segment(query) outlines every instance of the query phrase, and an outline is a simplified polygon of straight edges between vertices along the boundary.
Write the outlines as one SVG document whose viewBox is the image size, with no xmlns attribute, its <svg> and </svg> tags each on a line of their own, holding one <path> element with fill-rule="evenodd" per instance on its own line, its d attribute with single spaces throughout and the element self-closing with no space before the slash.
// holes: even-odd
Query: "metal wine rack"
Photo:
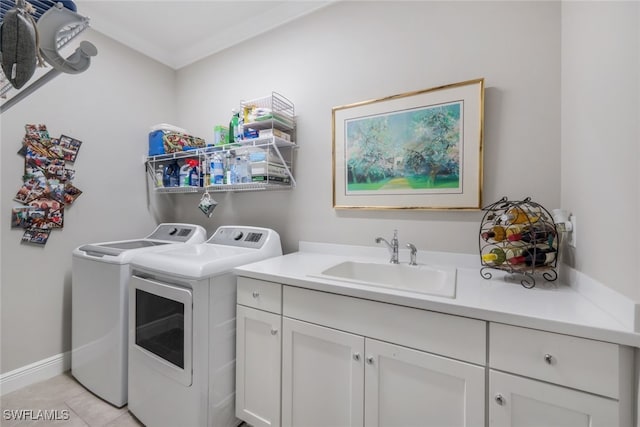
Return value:
<svg viewBox="0 0 640 427">
<path fill-rule="evenodd" d="M 533 288 L 536 284 L 536 276 L 541 275 L 546 281 L 554 281 L 558 278 L 557 267 L 559 252 L 559 233 L 552 216 L 545 208 L 528 197 L 520 201 L 509 200 L 505 197 L 483 209 L 485 213 L 480 226 L 479 237 L 479 252 L 482 265 L 480 273 L 484 279 L 492 279 L 492 269 L 505 271 L 512 275 L 521 277 L 520 283 L 526 288 Z"/>
</svg>

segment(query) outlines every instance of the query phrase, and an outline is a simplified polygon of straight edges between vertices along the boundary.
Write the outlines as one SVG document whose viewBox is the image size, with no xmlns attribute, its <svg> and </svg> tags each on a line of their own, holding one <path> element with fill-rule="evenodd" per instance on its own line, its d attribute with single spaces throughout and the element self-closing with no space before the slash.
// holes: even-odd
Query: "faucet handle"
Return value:
<svg viewBox="0 0 640 427">
<path fill-rule="evenodd" d="M 406 245 L 410 250 L 410 260 L 409 265 L 415 266 L 416 265 L 417 265 L 416 259 L 417 257 L 417 249 L 415 245 L 411 243 L 407 243 Z"/>
</svg>

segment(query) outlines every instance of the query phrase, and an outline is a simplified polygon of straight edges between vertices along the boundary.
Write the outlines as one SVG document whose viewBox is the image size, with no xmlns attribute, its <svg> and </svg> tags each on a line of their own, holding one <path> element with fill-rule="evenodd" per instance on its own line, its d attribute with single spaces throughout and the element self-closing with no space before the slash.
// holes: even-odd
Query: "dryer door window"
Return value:
<svg viewBox="0 0 640 427">
<path fill-rule="evenodd" d="M 136 300 L 135 341 L 137 345 L 173 364 L 184 369 L 184 303 L 163 297 L 136 288 Z"/>
<path fill-rule="evenodd" d="M 186 386 L 190 386 L 192 382 L 193 324 L 193 298 L 191 289 L 185 288 L 156 279 L 144 278 L 133 275 L 130 282 L 130 323 L 129 353 L 139 361 Z"/>
</svg>

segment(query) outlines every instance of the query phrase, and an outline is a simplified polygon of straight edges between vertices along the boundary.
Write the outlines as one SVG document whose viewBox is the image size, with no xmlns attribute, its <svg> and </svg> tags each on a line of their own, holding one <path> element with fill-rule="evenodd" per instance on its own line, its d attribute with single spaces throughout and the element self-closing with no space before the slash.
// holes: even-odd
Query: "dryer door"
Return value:
<svg viewBox="0 0 640 427">
<path fill-rule="evenodd" d="M 190 386 L 192 382 L 192 290 L 160 281 L 132 276 L 130 284 L 130 301 L 132 312 L 130 319 L 130 333 L 135 335 L 129 338 L 133 345 L 133 351 L 141 352 L 144 357 L 144 362 L 164 375 L 169 377 L 186 386 Z"/>
</svg>

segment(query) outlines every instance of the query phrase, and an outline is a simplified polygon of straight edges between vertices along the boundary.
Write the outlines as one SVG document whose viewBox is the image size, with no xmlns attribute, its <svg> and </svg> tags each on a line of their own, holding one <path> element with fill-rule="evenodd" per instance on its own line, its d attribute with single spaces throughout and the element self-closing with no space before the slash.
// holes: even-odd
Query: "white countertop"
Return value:
<svg viewBox="0 0 640 427">
<path fill-rule="evenodd" d="M 326 269 L 344 261 L 387 262 L 389 257 L 386 249 L 381 248 L 301 242 L 298 252 L 238 267 L 234 271 L 241 276 L 315 290 L 406 306 L 484 320 L 509 324 L 627 345 L 640 347 L 640 334 L 624 324 L 572 288 L 558 281 L 549 283 L 537 277 L 536 287 L 527 290 L 518 282 L 505 281 L 505 273 L 497 270 L 490 270 L 494 278 L 487 280 L 481 277 L 478 256 L 418 251 L 418 263 L 430 265 L 455 265 L 457 269 L 457 286 L 455 299 L 420 294 L 385 288 L 314 277 Z M 408 261 L 408 253 L 401 249 L 400 262 Z"/>
</svg>

